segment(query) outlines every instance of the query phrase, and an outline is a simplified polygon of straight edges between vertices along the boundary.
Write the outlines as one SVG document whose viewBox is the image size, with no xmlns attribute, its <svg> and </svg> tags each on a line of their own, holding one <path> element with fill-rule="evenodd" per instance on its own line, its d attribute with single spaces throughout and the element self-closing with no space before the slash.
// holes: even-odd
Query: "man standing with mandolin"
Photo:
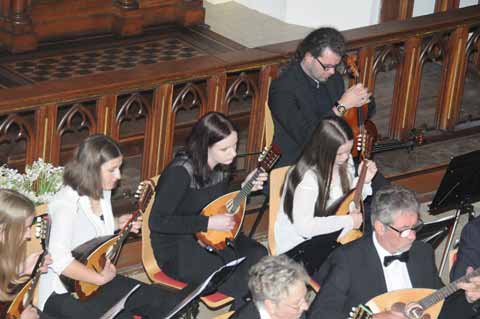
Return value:
<svg viewBox="0 0 480 319">
<path fill-rule="evenodd" d="M 300 43 L 291 62 L 272 83 L 269 92 L 269 107 L 271 111 L 275 127 L 273 143 L 278 145 L 282 151 L 282 155 L 276 167 L 286 166 L 294 164 L 320 121 L 327 116 L 342 116 L 348 109 L 360 107 L 369 102 L 368 115 L 369 119 L 375 113 L 375 104 L 370 93 L 361 82 L 345 90 L 344 81 L 339 71 L 343 68 L 342 59 L 345 53 L 345 40 L 342 34 L 336 29 L 324 27 L 313 31 L 304 39 Z"/>
<path fill-rule="evenodd" d="M 432 247 L 428 244 L 416 240 L 416 232 L 420 230 L 424 223 L 418 218 L 420 206 L 413 191 L 400 186 L 390 185 L 383 188 L 376 193 L 372 205 L 372 222 L 374 229 L 373 233 L 349 244 L 338 248 L 329 258 L 324 267 L 330 267 L 326 278 L 324 278 L 320 292 L 310 309 L 309 318 L 322 319 L 343 319 L 348 317 L 352 308 L 360 304 L 364 304 L 376 296 L 392 291 L 401 297 L 400 289 L 421 288 L 437 289 L 443 286 L 437 272 Z M 398 301 L 402 301 L 407 303 L 416 302 L 424 297 L 423 295 L 411 295 L 405 300 L 393 300 L 389 299 L 383 304 L 378 304 L 380 311 L 372 316 L 360 317 L 356 318 L 395 319 L 408 318 L 397 308 L 393 310 L 387 305 Z M 463 295 L 456 294 L 446 299 L 445 303 L 439 318 L 452 319 L 448 314 L 453 309 L 461 310 L 456 312 L 455 318 L 468 318 L 472 309 L 456 308 L 463 303 Z M 458 283 L 458 288 L 464 289 L 468 301 L 472 302 L 478 299 L 480 290 L 480 277 L 472 277 L 469 282 Z M 436 313 L 429 313 L 432 319 L 436 318 Z M 410 294 L 413 290 L 407 290 L 404 295 Z"/>
</svg>

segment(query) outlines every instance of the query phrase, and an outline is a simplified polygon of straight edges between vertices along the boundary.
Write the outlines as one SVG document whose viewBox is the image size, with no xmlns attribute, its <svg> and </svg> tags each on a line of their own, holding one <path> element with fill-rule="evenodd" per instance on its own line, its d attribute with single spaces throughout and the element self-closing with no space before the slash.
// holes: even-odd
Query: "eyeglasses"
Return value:
<svg viewBox="0 0 480 319">
<path fill-rule="evenodd" d="M 409 228 L 400 230 L 388 224 L 386 226 L 395 231 L 399 234 L 401 238 L 406 238 L 412 233 L 410 232 L 414 232 L 416 233 L 422 229 L 424 225 L 424 223 L 422 220 L 418 220 L 418 221 L 416 224 Z"/>
<path fill-rule="evenodd" d="M 340 73 L 343 73 L 345 69 L 345 67 L 343 63 L 341 61 L 339 64 L 333 65 L 326 65 L 321 62 L 318 57 L 315 57 L 316 61 L 320 64 L 325 71 L 332 70 L 332 69 Z"/>
</svg>

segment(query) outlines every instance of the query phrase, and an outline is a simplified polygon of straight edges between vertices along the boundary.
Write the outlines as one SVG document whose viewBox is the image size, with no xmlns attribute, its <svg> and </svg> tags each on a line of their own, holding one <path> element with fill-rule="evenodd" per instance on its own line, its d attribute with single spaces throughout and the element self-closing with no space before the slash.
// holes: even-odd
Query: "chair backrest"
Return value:
<svg viewBox="0 0 480 319">
<path fill-rule="evenodd" d="M 234 311 L 229 311 L 225 313 L 224 313 L 213 318 L 214 319 L 227 319 L 233 316 L 234 315 Z"/>
<path fill-rule="evenodd" d="M 271 255 L 276 255 L 275 234 L 274 235 L 275 224 L 280 206 L 281 196 L 281 191 L 284 180 L 290 166 L 286 166 L 275 169 L 270 172 L 269 199 L 269 216 L 268 239 L 268 247 Z"/>
<path fill-rule="evenodd" d="M 153 276 L 161 270 L 155 258 L 151 244 L 150 236 L 149 219 L 152 209 L 154 201 L 154 196 L 153 196 L 143 214 L 142 229 L 142 262 L 148 277 L 153 281 L 155 281 Z M 152 182 L 156 185 L 160 176 L 160 175 L 151 178 Z"/>
<path fill-rule="evenodd" d="M 268 105 L 268 97 L 266 103 L 265 101 L 264 120 L 264 133 L 265 145 L 269 145 L 272 144 L 274 132 L 274 124 L 272 116 L 270 109 Z"/>
</svg>

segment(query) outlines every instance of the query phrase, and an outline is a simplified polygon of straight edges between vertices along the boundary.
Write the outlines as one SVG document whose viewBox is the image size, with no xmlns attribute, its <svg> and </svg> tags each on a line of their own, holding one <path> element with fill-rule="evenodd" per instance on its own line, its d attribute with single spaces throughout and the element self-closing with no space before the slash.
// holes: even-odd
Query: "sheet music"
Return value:
<svg viewBox="0 0 480 319">
<path fill-rule="evenodd" d="M 232 261 L 224 265 L 215 271 L 201 284 L 186 297 L 164 318 L 169 319 L 171 318 L 186 306 L 194 299 L 202 293 L 206 288 L 214 276 L 218 273 L 224 269 L 228 267 L 234 267 L 244 261 L 246 257 L 242 257 Z"/>
<path fill-rule="evenodd" d="M 135 286 L 122 298 L 99 319 L 112 319 L 124 309 L 126 301 L 130 296 L 132 294 L 142 285 L 138 284 Z"/>
</svg>

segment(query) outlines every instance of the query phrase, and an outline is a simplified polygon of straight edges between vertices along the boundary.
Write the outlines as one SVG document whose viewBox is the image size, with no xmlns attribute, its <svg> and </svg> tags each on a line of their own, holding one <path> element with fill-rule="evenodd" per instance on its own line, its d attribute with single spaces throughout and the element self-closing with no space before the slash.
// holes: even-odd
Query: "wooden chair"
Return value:
<svg viewBox="0 0 480 319">
<path fill-rule="evenodd" d="M 213 319 L 228 319 L 234 315 L 232 314 L 236 313 L 233 311 L 229 311 L 225 313 L 214 317 Z"/>
<path fill-rule="evenodd" d="M 186 287 L 187 283 L 174 279 L 162 271 L 155 258 L 151 244 L 150 237 L 150 229 L 148 223 L 154 200 L 152 199 L 148 205 L 143 215 L 142 230 L 142 263 L 147 275 L 152 282 L 158 284 L 174 289 L 180 290 Z M 225 295 L 219 292 L 217 292 L 210 295 L 201 297 L 200 299 L 208 308 L 213 309 L 219 308 L 231 303 L 234 299 L 233 297 Z M 159 175 L 151 179 L 154 185 L 158 183 Z"/>
<path fill-rule="evenodd" d="M 275 232 L 275 224 L 280 206 L 281 196 L 281 191 L 283 183 L 290 166 L 282 167 L 281 168 L 273 169 L 270 173 L 269 203 L 269 207 L 268 242 L 268 248 L 271 255 L 276 255 Z"/>
<path fill-rule="evenodd" d="M 266 104 L 265 102 L 264 115 L 264 133 L 265 145 L 269 145 L 271 144 L 273 140 L 274 130 L 274 124 L 271 112 L 268 105 L 268 98 Z"/>
</svg>

